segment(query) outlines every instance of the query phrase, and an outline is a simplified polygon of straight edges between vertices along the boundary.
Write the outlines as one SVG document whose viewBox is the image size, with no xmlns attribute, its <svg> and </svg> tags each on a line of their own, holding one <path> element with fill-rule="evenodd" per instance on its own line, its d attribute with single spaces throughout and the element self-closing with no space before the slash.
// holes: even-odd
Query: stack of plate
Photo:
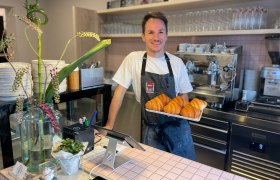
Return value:
<svg viewBox="0 0 280 180">
<path fill-rule="evenodd" d="M 51 81 L 51 76 L 50 71 L 54 68 L 56 68 L 56 71 L 59 72 L 62 68 L 66 66 L 65 61 L 60 60 L 43 60 L 42 67 L 42 82 L 43 92 L 46 87 L 46 90 L 48 86 Z M 34 86 L 34 93 L 38 94 L 39 92 L 39 87 L 38 68 L 38 60 L 32 60 L 32 74 Z M 67 88 L 67 86 L 66 79 L 62 81 L 59 87 L 60 92 L 65 92 Z"/>
<path fill-rule="evenodd" d="M 10 63 L 0 63 L 0 101 L 15 101 L 19 95 L 24 95 L 25 99 L 26 98 L 26 94 L 24 92 L 23 87 L 30 96 L 32 92 L 32 85 L 31 68 L 31 64 L 27 63 L 19 62 L 11 62 L 16 71 L 17 71 L 21 68 L 27 68 L 28 66 L 28 72 L 22 76 L 22 82 L 23 88 L 20 84 L 17 90 L 13 92 L 12 88 L 16 75 L 16 74 Z"/>
</svg>

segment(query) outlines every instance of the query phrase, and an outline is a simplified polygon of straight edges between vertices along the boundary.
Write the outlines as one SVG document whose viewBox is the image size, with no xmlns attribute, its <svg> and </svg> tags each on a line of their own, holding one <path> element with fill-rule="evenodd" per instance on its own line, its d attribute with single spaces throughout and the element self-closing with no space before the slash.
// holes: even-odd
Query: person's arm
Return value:
<svg viewBox="0 0 280 180">
<path fill-rule="evenodd" d="M 120 85 L 117 85 L 110 105 L 108 119 L 105 128 L 112 130 L 114 126 L 115 121 L 120 108 L 121 107 L 124 96 L 127 89 L 124 87 Z"/>
<path fill-rule="evenodd" d="M 187 101 L 189 101 L 189 98 L 187 93 L 179 93 L 178 95 L 180 96 Z"/>
</svg>

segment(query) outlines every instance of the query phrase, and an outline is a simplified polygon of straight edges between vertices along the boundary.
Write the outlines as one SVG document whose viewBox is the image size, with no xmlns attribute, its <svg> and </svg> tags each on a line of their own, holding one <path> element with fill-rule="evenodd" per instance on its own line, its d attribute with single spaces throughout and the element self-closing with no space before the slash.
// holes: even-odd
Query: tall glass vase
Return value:
<svg viewBox="0 0 280 180">
<path fill-rule="evenodd" d="M 23 115 L 21 126 L 21 132 L 22 162 L 28 166 L 28 171 L 32 173 L 39 173 L 39 166 L 40 164 L 53 159 L 51 155 L 52 142 L 55 134 L 61 137 L 61 131 L 54 128 L 53 123 L 50 119 L 46 112 L 44 112 L 40 107 L 34 106 L 35 107 L 30 107 L 28 111 Z M 60 121 L 61 119 L 61 115 L 59 111 L 55 110 L 50 106 L 48 105 L 52 111 L 57 123 L 59 124 L 59 127 L 61 127 Z"/>
</svg>

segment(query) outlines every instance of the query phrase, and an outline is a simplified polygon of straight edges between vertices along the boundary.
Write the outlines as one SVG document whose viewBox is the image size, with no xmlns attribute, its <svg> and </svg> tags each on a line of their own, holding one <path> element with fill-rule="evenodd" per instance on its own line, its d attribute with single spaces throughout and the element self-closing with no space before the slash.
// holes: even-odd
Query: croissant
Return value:
<svg viewBox="0 0 280 180">
<path fill-rule="evenodd" d="M 188 104 L 184 106 L 185 107 L 181 109 L 180 114 L 182 116 L 197 119 L 195 118 L 199 118 L 199 117 L 201 113 L 202 112 L 198 109 L 192 106 L 191 103 L 188 103 Z"/>
<path fill-rule="evenodd" d="M 171 100 L 174 101 L 182 108 L 188 103 L 185 99 L 180 96 L 177 96 Z"/>
<path fill-rule="evenodd" d="M 171 100 L 165 107 L 164 105 L 163 111 L 170 114 L 174 114 L 176 115 L 180 113 L 181 109 L 181 108 L 176 102 Z"/>
<path fill-rule="evenodd" d="M 191 105 L 200 110 L 203 111 L 204 108 L 207 107 L 208 103 L 206 101 L 196 98 L 194 98 L 190 103 Z"/>
<path fill-rule="evenodd" d="M 158 97 L 160 99 L 164 106 L 167 105 L 170 100 L 172 100 L 165 94 L 163 93 L 155 97 Z"/>
<path fill-rule="evenodd" d="M 163 109 L 163 104 L 161 100 L 157 97 L 154 98 L 150 100 L 145 104 L 145 108 L 148 109 L 158 111 L 162 111 Z"/>
</svg>

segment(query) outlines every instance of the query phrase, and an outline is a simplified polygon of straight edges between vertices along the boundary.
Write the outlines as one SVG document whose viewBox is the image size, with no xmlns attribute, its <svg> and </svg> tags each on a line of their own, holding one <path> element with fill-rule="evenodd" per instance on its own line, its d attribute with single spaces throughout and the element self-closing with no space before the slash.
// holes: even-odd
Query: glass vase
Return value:
<svg viewBox="0 0 280 180">
<path fill-rule="evenodd" d="M 61 131 L 54 128 L 52 123 L 49 117 L 46 112 L 45 112 L 40 108 L 36 106 L 28 108 L 30 109 L 25 112 L 22 118 L 21 129 L 21 146 L 22 162 L 28 167 L 28 171 L 32 173 L 39 174 L 39 165 L 43 163 L 48 161 L 53 160 L 51 153 L 52 146 L 53 142 L 53 138 L 56 134 L 61 137 Z M 52 105 L 47 105 L 52 111 L 56 121 L 59 125 L 59 127 L 62 127 L 60 122 L 61 118 L 61 113 L 58 111 L 53 109 Z"/>
</svg>

